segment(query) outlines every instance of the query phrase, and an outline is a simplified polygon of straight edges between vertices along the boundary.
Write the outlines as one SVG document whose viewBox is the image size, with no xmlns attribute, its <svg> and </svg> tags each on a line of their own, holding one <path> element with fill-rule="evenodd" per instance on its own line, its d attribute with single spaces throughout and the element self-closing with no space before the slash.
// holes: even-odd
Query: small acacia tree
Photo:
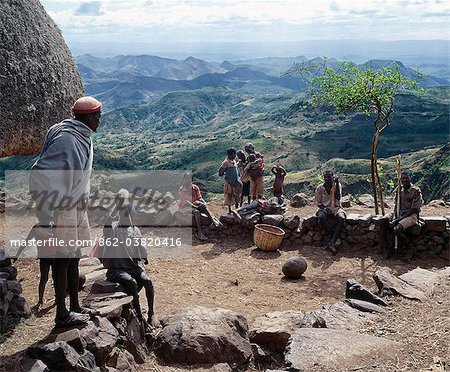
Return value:
<svg viewBox="0 0 450 372">
<path fill-rule="evenodd" d="M 375 69 L 370 66 L 359 67 L 349 62 L 344 62 L 336 69 L 329 65 L 326 59 L 321 63 L 305 63 L 297 65 L 286 73 L 293 75 L 298 75 L 309 84 L 309 91 L 312 95 L 312 104 L 317 105 L 326 105 L 333 106 L 339 113 L 361 112 L 369 116 L 374 114 L 374 120 L 372 121 L 373 131 L 371 154 L 371 181 L 375 207 L 375 213 L 379 215 L 379 205 L 384 216 L 383 188 L 378 170 L 377 153 L 380 136 L 391 124 L 391 116 L 394 111 L 394 99 L 397 93 L 404 90 L 417 90 L 418 86 L 416 82 L 402 74 L 397 64 L 379 69 Z"/>
</svg>

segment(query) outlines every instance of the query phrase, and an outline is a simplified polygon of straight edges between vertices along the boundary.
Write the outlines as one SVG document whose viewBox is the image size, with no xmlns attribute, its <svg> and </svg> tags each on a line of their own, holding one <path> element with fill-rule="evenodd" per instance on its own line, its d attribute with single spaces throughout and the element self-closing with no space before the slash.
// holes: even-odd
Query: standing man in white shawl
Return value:
<svg viewBox="0 0 450 372">
<path fill-rule="evenodd" d="M 95 312 L 91 309 L 80 307 L 78 296 L 79 261 L 81 241 L 90 239 L 90 233 L 87 215 L 87 202 L 90 192 L 90 178 L 92 170 L 93 150 L 91 135 L 97 130 L 101 114 L 102 104 L 93 97 L 82 97 L 75 102 L 73 108 L 74 118 L 65 120 L 60 123 L 54 125 L 48 130 L 41 155 L 32 168 L 29 182 L 31 195 L 36 204 L 36 215 L 39 221 L 35 228 L 39 232 L 36 234 L 44 240 L 52 237 L 58 241 L 56 248 L 52 253 L 54 257 L 53 274 L 56 302 L 56 326 L 62 327 L 86 322 Z M 68 286 L 70 301 L 70 311 L 65 305 L 66 286 Z"/>
</svg>

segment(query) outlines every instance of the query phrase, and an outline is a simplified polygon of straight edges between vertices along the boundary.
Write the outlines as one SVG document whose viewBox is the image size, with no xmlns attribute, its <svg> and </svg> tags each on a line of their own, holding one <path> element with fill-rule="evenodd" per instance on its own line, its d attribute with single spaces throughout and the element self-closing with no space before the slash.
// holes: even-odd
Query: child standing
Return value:
<svg viewBox="0 0 450 372">
<path fill-rule="evenodd" d="M 275 197 L 277 197 L 278 201 L 279 204 L 283 204 L 284 200 L 283 191 L 283 185 L 285 176 L 287 173 L 285 169 L 280 165 L 277 165 L 272 167 L 271 171 L 275 176 L 273 187 L 273 192 Z"/>
<path fill-rule="evenodd" d="M 240 159 L 237 165 L 238 167 L 239 172 L 243 187 L 242 188 L 242 193 L 240 202 L 240 206 L 242 206 L 244 197 L 247 197 L 247 204 L 250 204 L 250 177 L 246 168 L 247 163 L 248 163 L 245 155 L 243 151 L 242 150 L 238 150 L 236 154 L 239 159 Z"/>
<path fill-rule="evenodd" d="M 258 152 L 254 153 L 250 153 L 248 157 L 248 163 L 246 166 L 245 170 L 247 170 L 250 177 L 250 193 L 253 200 L 262 199 L 264 194 L 264 159 L 262 155 Z"/>
<path fill-rule="evenodd" d="M 219 176 L 225 175 L 224 192 L 224 205 L 228 206 L 229 212 L 234 214 L 231 209 L 233 204 L 237 210 L 238 209 L 241 196 L 242 188 L 242 183 L 239 174 L 236 161 L 235 162 L 236 154 L 236 150 L 233 148 L 229 148 L 227 151 L 227 158 L 224 160 L 219 169 Z"/>
</svg>

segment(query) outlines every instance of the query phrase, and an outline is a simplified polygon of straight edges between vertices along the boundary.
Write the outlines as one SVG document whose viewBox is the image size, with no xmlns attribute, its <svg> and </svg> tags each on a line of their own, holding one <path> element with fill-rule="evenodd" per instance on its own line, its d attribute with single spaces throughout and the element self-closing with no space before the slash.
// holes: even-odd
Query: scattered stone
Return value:
<svg viewBox="0 0 450 372">
<path fill-rule="evenodd" d="M 18 281 L 16 280 L 8 280 L 7 282 L 7 286 L 8 290 L 12 292 L 17 295 L 20 295 L 22 292 L 22 287 Z"/>
<path fill-rule="evenodd" d="M 342 197 L 340 203 L 342 208 L 348 208 L 352 207 L 351 201 L 350 199 L 350 195 L 346 195 Z"/>
<path fill-rule="evenodd" d="M 282 271 L 285 276 L 290 279 L 298 279 L 303 275 L 307 268 L 307 263 L 305 259 L 303 257 L 299 256 L 293 256 L 295 257 L 291 257 L 283 264 L 282 269 Z"/>
<path fill-rule="evenodd" d="M 79 353 L 83 353 L 87 345 L 86 341 L 83 337 L 79 329 L 75 328 L 68 330 L 61 333 L 51 333 L 47 338 L 43 340 L 44 343 L 61 342 L 65 342 L 72 347 Z"/>
<path fill-rule="evenodd" d="M 133 355 L 126 350 L 115 347 L 112 351 L 108 358 L 107 364 L 106 365 L 110 367 L 114 368 L 114 371 L 138 372 L 138 370 L 134 363 Z"/>
<path fill-rule="evenodd" d="M 368 194 L 363 194 L 358 197 L 356 203 L 365 207 L 369 208 L 373 208 L 375 204 L 374 203 L 374 199 L 372 195 Z"/>
<path fill-rule="evenodd" d="M 197 364 L 234 363 L 239 366 L 244 365 L 249 362 L 252 352 L 248 336 L 248 330 L 245 318 L 241 315 L 225 309 L 211 309 L 203 307 L 193 306 L 172 313 L 162 321 L 163 328 L 157 336 L 155 346 L 155 354 L 167 363 Z"/>
<path fill-rule="evenodd" d="M 171 192 L 167 191 L 163 198 L 167 206 L 168 205 L 169 205 L 175 202 L 176 200 L 174 196 Z"/>
<path fill-rule="evenodd" d="M 436 199 L 438 200 L 433 200 L 428 203 L 428 206 L 435 207 L 445 207 L 447 206 L 445 201 L 441 199 Z"/>
<path fill-rule="evenodd" d="M 145 363 L 146 359 L 145 339 L 142 337 L 141 330 L 141 325 L 135 313 L 133 316 L 128 317 L 128 321 L 125 330 L 125 334 L 127 335 L 127 339 L 124 345 L 128 352 L 133 355 L 135 362 L 139 364 Z"/>
<path fill-rule="evenodd" d="M 423 301 L 426 299 L 426 295 L 421 291 L 404 281 L 400 279 L 389 273 L 377 270 L 373 275 L 373 278 L 377 285 L 380 293 L 381 297 L 393 295 L 400 295 L 406 298 L 416 300 Z"/>
<path fill-rule="evenodd" d="M 362 312 L 351 307 L 343 302 L 336 302 L 338 303 L 325 305 L 322 309 L 309 312 L 307 312 L 302 320 L 301 327 L 304 328 L 321 328 L 324 326 L 327 328 L 339 330 L 359 330 L 368 323 L 370 323 L 373 316 L 372 314 L 366 312 Z"/>
<path fill-rule="evenodd" d="M 109 355 L 117 341 L 119 334 L 116 328 L 111 323 L 109 320 L 103 317 L 95 317 L 88 325 L 80 329 L 80 332 L 87 342 L 87 350 L 93 354 L 97 363 L 101 365 L 105 363 Z"/>
<path fill-rule="evenodd" d="M 86 266 L 91 266 L 96 267 L 99 265 L 101 265 L 101 263 L 99 259 L 95 257 L 89 257 L 87 258 L 81 258 L 79 262 L 79 264 L 80 268 Z"/>
<path fill-rule="evenodd" d="M 157 211 L 154 217 L 153 226 L 166 226 L 171 225 L 174 220 L 173 215 L 169 209 L 163 209 L 158 211 Z"/>
<path fill-rule="evenodd" d="M 253 227 L 257 224 L 260 223 L 261 218 L 261 214 L 256 212 L 250 214 L 242 215 L 242 224 L 244 227 L 248 227 L 252 228 Z"/>
<path fill-rule="evenodd" d="M 421 291 L 425 293 L 430 293 L 434 287 L 436 285 L 440 282 L 439 274 L 438 274 L 428 270 L 418 267 L 413 270 L 399 276 L 400 279 L 411 285 Z"/>
<path fill-rule="evenodd" d="M 253 356 L 255 362 L 260 365 L 263 364 L 268 364 L 274 361 L 274 356 L 272 356 L 272 353 L 259 345 L 255 343 L 252 343 L 251 345 Z"/>
<path fill-rule="evenodd" d="M 291 230 L 295 230 L 299 227 L 300 221 L 300 219 L 298 215 L 293 215 L 295 216 L 285 216 L 283 220 L 283 225 L 287 228 Z"/>
<path fill-rule="evenodd" d="M 269 215 L 263 215 L 262 218 L 262 223 L 275 226 L 281 226 L 283 222 L 284 216 L 282 215 L 273 215 L 267 214 Z"/>
<path fill-rule="evenodd" d="M 100 316 L 106 316 L 110 319 L 114 319 L 119 317 L 122 313 L 124 307 L 131 306 L 133 298 L 125 293 L 123 292 L 117 292 L 110 294 L 109 293 L 103 294 L 92 294 L 88 295 L 84 301 L 84 304 L 89 307 L 98 311 Z"/>
<path fill-rule="evenodd" d="M 292 311 L 278 311 L 265 314 L 255 319 L 249 330 L 249 337 L 251 342 L 260 345 L 274 353 L 283 353 L 289 338 L 294 332 L 296 329 L 300 328 L 304 313 L 290 310 Z"/>
<path fill-rule="evenodd" d="M 40 360 L 27 357 L 22 357 L 20 360 L 20 366 L 22 371 L 33 372 L 48 372 L 49 370 L 47 366 Z"/>
<path fill-rule="evenodd" d="M 238 223 L 236 220 L 236 218 L 233 214 L 229 213 L 225 213 L 220 216 L 219 221 L 223 224 L 228 226 L 229 225 L 234 225 Z"/>
<path fill-rule="evenodd" d="M 363 312 L 380 313 L 386 313 L 386 310 L 380 306 L 377 305 L 371 302 L 364 301 L 356 299 L 345 299 L 344 302 L 353 308 Z"/>
<path fill-rule="evenodd" d="M 298 208 L 304 207 L 304 206 L 308 205 L 308 200 L 307 196 L 303 193 L 296 193 L 292 198 L 290 202 L 291 207 Z"/>
<path fill-rule="evenodd" d="M 28 348 L 27 352 L 31 357 L 42 360 L 50 369 L 61 371 L 72 371 L 76 369 L 80 356 L 73 347 L 62 341 L 46 344 L 39 344 Z"/>
<path fill-rule="evenodd" d="M 123 292 L 123 288 L 120 284 L 112 282 L 105 280 L 96 280 L 92 285 L 90 292 L 90 293 L 97 294 L 112 293 L 119 292 Z"/>
<path fill-rule="evenodd" d="M 94 355 L 90 352 L 86 350 L 80 357 L 78 361 L 77 370 L 77 372 L 84 372 L 101 371 L 99 370 L 101 369 L 97 368 L 95 359 Z"/>
<path fill-rule="evenodd" d="M 314 230 L 315 226 L 319 225 L 318 224 L 318 220 L 317 216 L 313 215 L 309 215 L 302 220 L 302 228 L 305 228 L 309 230 L 309 231 Z"/>
<path fill-rule="evenodd" d="M 86 279 L 85 283 L 85 287 L 87 291 L 91 291 L 90 290 L 94 282 L 98 280 L 106 280 L 106 269 L 101 269 L 103 270 L 97 270 L 89 273 L 85 275 L 85 279 Z"/>
<path fill-rule="evenodd" d="M 372 293 L 369 289 L 355 281 L 354 279 L 348 279 L 346 285 L 346 298 L 360 300 L 373 303 L 378 305 L 387 306 L 388 304 L 380 297 Z"/>
<path fill-rule="evenodd" d="M 354 367 L 354 362 L 360 358 L 367 357 L 376 357 L 382 355 L 388 355 L 395 352 L 401 347 L 400 343 L 373 336 L 350 331 L 325 329 L 317 328 L 311 329 L 301 328 L 294 333 L 288 344 L 285 354 L 285 363 L 289 370 L 298 371 L 323 370 L 347 370 L 348 367 Z"/>
<path fill-rule="evenodd" d="M 446 230 L 447 223 L 447 219 L 444 217 L 421 217 L 425 223 L 426 230 L 430 232 L 445 232 Z"/>
</svg>

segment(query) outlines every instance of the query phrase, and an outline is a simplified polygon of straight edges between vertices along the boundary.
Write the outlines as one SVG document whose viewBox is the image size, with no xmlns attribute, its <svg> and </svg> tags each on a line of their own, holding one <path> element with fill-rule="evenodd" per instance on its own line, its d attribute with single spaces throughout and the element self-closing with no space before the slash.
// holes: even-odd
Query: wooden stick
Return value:
<svg viewBox="0 0 450 372">
<path fill-rule="evenodd" d="M 397 194 L 397 199 L 395 215 L 395 219 L 398 219 L 400 215 L 400 210 L 401 182 L 401 157 L 402 156 L 398 155 L 396 161 L 397 159 L 397 179 L 398 183 Z M 398 247 L 398 238 L 399 237 L 395 236 L 395 243 L 394 247 L 395 253 L 397 253 Z"/>
<path fill-rule="evenodd" d="M 336 187 L 336 183 L 333 177 L 333 180 L 331 192 L 331 196 L 332 200 L 331 201 L 331 205 L 332 213 L 335 214 L 335 197 Z"/>
</svg>

